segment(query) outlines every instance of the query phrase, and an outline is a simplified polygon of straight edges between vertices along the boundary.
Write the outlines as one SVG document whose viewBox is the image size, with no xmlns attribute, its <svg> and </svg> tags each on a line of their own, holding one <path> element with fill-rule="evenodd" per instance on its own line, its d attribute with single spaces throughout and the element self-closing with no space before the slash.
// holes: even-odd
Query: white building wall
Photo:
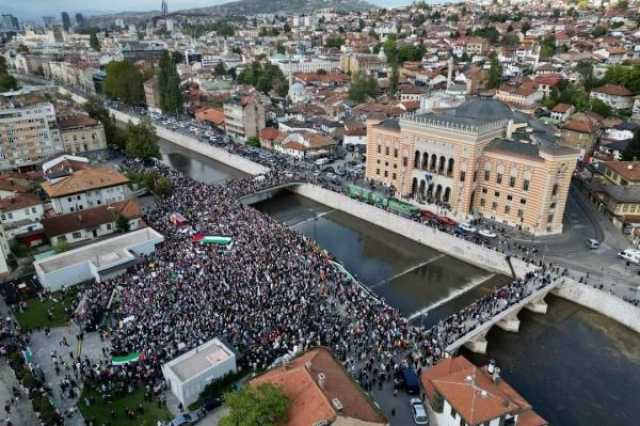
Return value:
<svg viewBox="0 0 640 426">
<path fill-rule="evenodd" d="M 59 214 L 62 214 L 75 212 L 112 203 L 123 201 L 129 197 L 129 190 L 127 185 L 120 185 L 112 187 L 99 189 L 71 195 L 51 199 L 54 210 Z"/>
</svg>

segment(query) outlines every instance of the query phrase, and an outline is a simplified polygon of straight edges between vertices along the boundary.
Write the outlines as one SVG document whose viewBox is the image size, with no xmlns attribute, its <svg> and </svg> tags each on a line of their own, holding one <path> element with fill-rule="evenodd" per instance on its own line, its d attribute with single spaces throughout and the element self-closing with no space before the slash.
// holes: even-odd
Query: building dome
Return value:
<svg viewBox="0 0 640 426">
<path fill-rule="evenodd" d="M 508 120 L 513 118 L 513 113 L 507 105 L 500 101 L 492 98 L 480 97 L 475 97 L 468 100 L 456 108 L 449 111 L 451 115 L 459 117 L 469 118 L 481 121 L 491 121 Z"/>
</svg>

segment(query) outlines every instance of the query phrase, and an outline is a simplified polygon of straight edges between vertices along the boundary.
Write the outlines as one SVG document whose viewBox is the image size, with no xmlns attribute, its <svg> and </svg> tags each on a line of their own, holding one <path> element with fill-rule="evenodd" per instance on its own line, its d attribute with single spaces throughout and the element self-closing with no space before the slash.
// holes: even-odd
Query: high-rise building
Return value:
<svg viewBox="0 0 640 426">
<path fill-rule="evenodd" d="M 19 23 L 18 19 L 14 16 L 10 14 L 2 14 L 0 17 L 0 31 L 4 32 L 15 31 L 19 31 Z"/>
<path fill-rule="evenodd" d="M 166 0 L 162 0 L 161 7 L 161 12 L 163 17 L 167 15 L 168 13 L 168 6 Z"/>
<path fill-rule="evenodd" d="M 82 14 L 80 13 L 76 13 L 75 17 L 76 23 L 78 27 L 84 27 L 85 23 L 85 20 Z"/>
<path fill-rule="evenodd" d="M 42 19 L 45 26 L 45 28 L 50 29 L 55 23 L 56 18 L 52 16 L 43 16 Z"/>
<path fill-rule="evenodd" d="M 71 20 L 69 14 L 66 12 L 62 12 L 61 15 L 62 24 L 64 29 L 64 31 L 69 31 L 69 30 L 71 27 Z"/>
<path fill-rule="evenodd" d="M 63 151 L 63 146 L 56 120 L 56 115 L 54 105 L 48 102 L 25 105 L 6 104 L 0 107 L 0 169 L 6 170 L 35 164 Z"/>
</svg>

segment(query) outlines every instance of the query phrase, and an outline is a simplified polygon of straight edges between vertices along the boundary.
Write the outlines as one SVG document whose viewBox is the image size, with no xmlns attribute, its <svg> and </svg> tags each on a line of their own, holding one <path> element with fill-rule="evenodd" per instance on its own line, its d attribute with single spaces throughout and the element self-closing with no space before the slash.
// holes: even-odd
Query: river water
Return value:
<svg viewBox="0 0 640 426">
<path fill-rule="evenodd" d="M 488 355 L 479 356 L 463 350 L 464 355 L 480 366 L 495 358 L 505 379 L 530 402 L 537 412 L 555 426 L 624 426 L 640 424 L 637 419 L 640 409 L 640 335 L 601 315 L 559 298 L 548 296 L 549 309 L 547 315 L 538 315 L 523 310 L 520 315 L 521 323 L 519 333 L 510 333 L 494 328 L 488 335 Z M 496 286 L 508 281 L 507 277 L 492 274 L 423 246 L 364 221 L 299 196 L 284 192 L 255 206 L 260 210 L 315 240 L 376 294 L 414 320 L 429 325 L 457 310 Z M 160 146 L 164 161 L 195 179 L 209 183 L 221 183 L 244 173 L 164 141 Z"/>
</svg>

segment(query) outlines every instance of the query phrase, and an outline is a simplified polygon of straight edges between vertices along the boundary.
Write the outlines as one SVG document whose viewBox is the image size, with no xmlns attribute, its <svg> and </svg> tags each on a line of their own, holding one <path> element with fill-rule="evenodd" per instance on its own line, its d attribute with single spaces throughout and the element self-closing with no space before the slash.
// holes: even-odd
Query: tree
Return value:
<svg viewBox="0 0 640 426">
<path fill-rule="evenodd" d="M 542 58 L 550 58 L 555 54 L 556 50 L 556 40 L 554 35 L 551 34 L 545 37 L 544 37 L 541 43 L 541 52 L 540 54 Z"/>
<path fill-rule="evenodd" d="M 101 46 L 99 41 L 97 37 L 97 33 L 94 29 L 90 34 L 90 45 L 93 50 L 100 52 L 101 50 Z"/>
<path fill-rule="evenodd" d="M 288 33 L 292 32 L 291 31 L 291 28 L 289 24 L 287 23 L 285 23 L 283 27 L 283 32 Z"/>
<path fill-rule="evenodd" d="M 640 160 L 640 130 L 635 132 L 634 137 L 623 152 L 622 156 L 624 161 L 636 161 Z"/>
<path fill-rule="evenodd" d="M 607 34 L 607 30 L 605 27 L 597 25 L 592 31 L 592 35 L 594 38 L 598 38 L 603 36 Z"/>
<path fill-rule="evenodd" d="M 261 145 L 259 138 L 255 136 L 249 137 L 246 144 L 249 146 L 255 147 L 259 148 Z"/>
<path fill-rule="evenodd" d="M 180 79 L 177 70 L 175 59 L 168 51 L 165 51 L 159 63 L 158 87 L 159 95 L 159 101 L 160 107 L 164 112 L 172 114 L 180 114 L 183 110 L 183 97 L 180 88 Z"/>
<path fill-rule="evenodd" d="M 143 103 L 144 99 L 143 79 L 142 74 L 133 64 L 125 60 L 121 61 L 115 61 L 108 64 L 106 68 L 107 75 L 104 86 L 105 92 L 108 96 L 118 98 L 127 104 L 131 105 Z"/>
<path fill-rule="evenodd" d="M 227 70 L 225 65 L 223 62 L 219 62 L 215 67 L 214 70 L 214 74 L 217 76 L 223 76 L 227 74 Z"/>
<path fill-rule="evenodd" d="M 131 158 L 136 158 L 144 160 L 161 157 L 158 145 L 158 139 L 153 126 L 149 121 L 141 121 L 137 126 L 130 122 L 127 127 L 126 136 L 126 155 Z"/>
<path fill-rule="evenodd" d="M 374 96 L 377 91 L 377 80 L 373 77 L 367 77 L 362 71 L 358 71 L 353 75 L 349 92 L 349 99 L 357 103 L 364 102 L 369 97 Z"/>
<path fill-rule="evenodd" d="M 8 67 L 4 56 L 0 56 L 0 92 L 10 91 L 18 88 L 18 84 L 16 79 L 12 76 L 9 73 Z"/>
<path fill-rule="evenodd" d="M 521 31 L 524 35 L 531 29 L 531 26 L 529 22 L 527 21 L 522 24 Z"/>
<path fill-rule="evenodd" d="M 488 40 L 492 44 L 497 44 L 500 38 L 500 34 L 495 27 L 485 27 L 487 28 L 482 28 L 474 31 L 473 34 L 475 36 L 484 38 Z"/>
<path fill-rule="evenodd" d="M 270 383 L 264 383 L 257 386 L 246 386 L 239 391 L 225 394 L 225 401 L 230 409 L 230 413 L 220 421 L 220 426 L 280 426 L 286 424 L 288 418 L 287 414 L 289 405 L 289 400 L 279 387 Z"/>
<path fill-rule="evenodd" d="M 489 72 L 487 87 L 490 89 L 494 89 L 499 87 L 502 81 L 502 66 L 495 55 L 491 60 L 491 64 Z"/>
<path fill-rule="evenodd" d="M 601 100 L 595 98 L 590 101 L 591 110 L 596 113 L 604 117 L 607 117 L 611 115 L 611 107 Z"/>
<path fill-rule="evenodd" d="M 289 89 L 288 82 L 281 70 L 277 65 L 269 64 L 262 65 L 260 62 L 254 62 L 249 66 L 244 69 L 237 78 L 237 81 L 241 84 L 245 84 L 253 86 L 264 93 L 267 94 L 273 90 L 279 97 L 283 97 L 287 95 Z"/>
<path fill-rule="evenodd" d="M 115 222 L 116 226 L 116 229 L 120 232 L 125 233 L 130 231 L 130 225 L 129 221 L 124 215 L 120 214 L 118 214 Z"/>
<path fill-rule="evenodd" d="M 608 83 L 622 85 L 632 92 L 635 93 L 640 93 L 640 65 L 631 66 L 617 65 L 608 67 L 602 83 Z"/>
<path fill-rule="evenodd" d="M 63 240 L 61 240 L 53 247 L 55 252 L 59 254 L 69 250 L 69 245 L 67 241 Z"/>
<path fill-rule="evenodd" d="M 399 64 L 395 63 L 391 65 L 391 74 L 389 80 L 389 93 L 393 95 L 397 94 L 399 83 L 399 78 L 398 65 Z"/>
<path fill-rule="evenodd" d="M 125 140 L 120 129 L 117 126 L 115 118 L 110 115 L 109 111 L 105 108 L 101 102 L 94 98 L 90 98 L 83 106 L 86 112 L 94 119 L 99 121 L 103 126 L 107 143 L 108 145 L 120 148 L 125 148 Z"/>
<path fill-rule="evenodd" d="M 515 46 L 519 43 L 519 39 L 516 34 L 510 33 L 506 33 L 502 38 L 502 43 L 504 46 L 511 47 Z"/>
<path fill-rule="evenodd" d="M 325 47 L 330 48 L 338 48 L 338 49 L 343 45 L 345 44 L 345 39 L 342 37 L 337 35 L 333 35 L 328 38 L 325 43 Z"/>
</svg>

